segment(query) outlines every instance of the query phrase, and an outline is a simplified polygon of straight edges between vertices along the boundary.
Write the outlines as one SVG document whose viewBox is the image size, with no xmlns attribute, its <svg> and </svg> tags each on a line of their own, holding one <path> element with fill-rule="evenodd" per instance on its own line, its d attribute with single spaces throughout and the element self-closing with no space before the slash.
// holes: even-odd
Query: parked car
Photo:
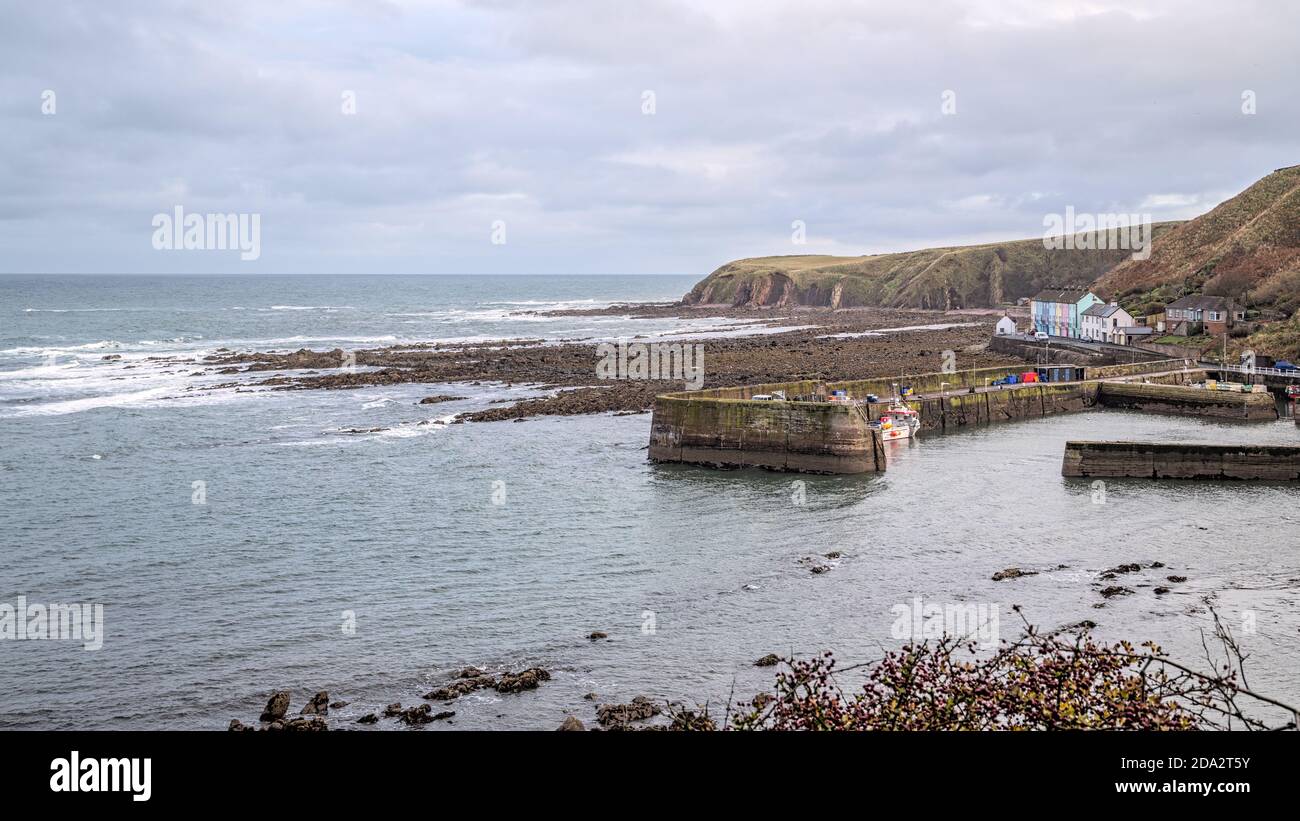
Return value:
<svg viewBox="0 0 1300 821">
<path fill-rule="evenodd" d="M 1293 371 L 1300 370 L 1296 365 L 1286 360 L 1277 360 L 1273 367 L 1282 371 Z"/>
<path fill-rule="evenodd" d="M 1046 341 L 1049 339 L 1049 335 L 1047 333 L 1040 331 L 1034 332 L 1034 339 L 1037 341 Z"/>
</svg>

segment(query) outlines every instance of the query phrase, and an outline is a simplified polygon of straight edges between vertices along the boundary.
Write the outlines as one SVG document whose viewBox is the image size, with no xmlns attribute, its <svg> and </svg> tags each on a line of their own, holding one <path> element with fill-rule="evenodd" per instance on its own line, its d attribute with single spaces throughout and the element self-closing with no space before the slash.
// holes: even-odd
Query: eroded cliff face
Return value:
<svg viewBox="0 0 1300 821">
<path fill-rule="evenodd" d="M 781 272 L 749 276 L 738 282 L 729 282 L 726 277 L 712 277 L 700 283 L 690 292 L 683 297 L 683 302 L 689 305 L 724 304 L 736 307 L 784 307 L 796 305 L 839 308 L 853 304 L 853 300 L 846 298 L 845 282 L 841 280 L 827 287 L 817 283 L 812 283 L 802 288 L 786 275 Z"/>
<path fill-rule="evenodd" d="M 793 281 L 783 274 L 770 274 L 765 276 L 749 279 L 738 287 L 732 300 L 733 305 L 781 307 L 793 304 L 799 304 L 799 296 Z"/>
</svg>

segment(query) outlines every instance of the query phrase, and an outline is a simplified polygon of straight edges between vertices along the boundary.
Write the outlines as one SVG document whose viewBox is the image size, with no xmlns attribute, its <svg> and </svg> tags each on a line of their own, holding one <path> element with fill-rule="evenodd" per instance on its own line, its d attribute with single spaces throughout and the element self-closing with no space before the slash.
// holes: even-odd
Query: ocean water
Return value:
<svg viewBox="0 0 1300 821">
<path fill-rule="evenodd" d="M 213 388 L 231 380 L 148 358 L 214 350 L 361 347 L 399 342 L 520 337 L 559 340 L 707 330 L 729 320 L 542 317 L 518 311 L 680 297 L 693 283 L 682 277 L 374 277 L 0 277 L 0 603 L 102 603 L 107 636 L 98 651 L 72 641 L 0 641 L 0 728 L 224 728 L 231 718 L 253 722 L 272 689 L 291 689 L 294 713 L 318 689 L 350 704 L 330 714 L 336 728 L 394 701 L 408 704 L 467 664 L 494 669 L 544 666 L 554 677 L 536 691 L 511 696 L 484 691 L 454 701 L 455 719 L 424 728 L 554 729 L 568 712 L 591 723 L 596 703 L 646 696 L 721 706 L 762 689 L 772 674 L 751 664 L 764 654 L 834 650 L 845 664 L 867 660 L 896 645 L 899 606 L 969 603 L 998 613 L 1002 638 L 1017 635 L 1016 604 L 1033 623 L 1052 628 L 1089 619 L 1103 638 L 1159 641 L 1172 654 L 1196 662 L 1212 606 L 1242 640 L 1254 690 L 1300 702 L 1300 562 L 1296 489 L 1271 484 L 1108 482 L 1104 490 L 1059 476 L 1062 445 L 1067 438 L 1134 438 L 1295 443 L 1291 422 L 1243 425 L 1099 411 L 892 444 L 887 474 L 855 477 L 804 477 L 647 464 L 649 416 L 590 416 L 458 425 L 419 424 L 537 392 L 528 386 L 409 385 L 342 391 L 263 392 Z M 1121 577 L 1134 594 L 1105 600 L 1098 594 L 1098 571 L 1131 560 L 1167 566 Z M 1040 574 L 994 583 L 991 574 L 1013 564 Z M 419 406 L 431 392 L 466 396 L 461 402 Z M 382 433 L 347 435 L 342 430 L 375 427 Z"/>
</svg>

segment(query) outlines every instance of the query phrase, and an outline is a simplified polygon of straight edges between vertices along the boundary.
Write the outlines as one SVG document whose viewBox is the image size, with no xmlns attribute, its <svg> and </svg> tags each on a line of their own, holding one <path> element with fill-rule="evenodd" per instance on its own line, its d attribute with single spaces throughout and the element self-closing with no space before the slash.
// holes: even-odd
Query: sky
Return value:
<svg viewBox="0 0 1300 821">
<path fill-rule="evenodd" d="M 1276 168 L 1300 163 L 1300 5 L 1269 0 L 905 2 L 586 0 L 442 2 L 336 0 L 45 2 L 0 5 L 0 273 L 169 273 L 706 274 L 730 259 L 773 254 L 863 254 L 1041 236 L 1049 213 L 1149 213 L 1156 221 L 1200 214 Z M 157 217 L 184 214 L 243 214 L 260 225 L 256 259 L 235 250 L 157 248 Z"/>
</svg>

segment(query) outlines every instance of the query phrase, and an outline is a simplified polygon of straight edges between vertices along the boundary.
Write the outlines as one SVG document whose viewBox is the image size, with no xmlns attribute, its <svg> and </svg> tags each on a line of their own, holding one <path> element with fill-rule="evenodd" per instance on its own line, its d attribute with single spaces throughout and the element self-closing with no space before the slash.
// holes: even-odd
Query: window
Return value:
<svg viewBox="0 0 1300 821">
<path fill-rule="evenodd" d="M 1221 321 L 1221 316 L 1220 312 L 1216 311 L 1209 311 L 1209 321 Z"/>
</svg>

